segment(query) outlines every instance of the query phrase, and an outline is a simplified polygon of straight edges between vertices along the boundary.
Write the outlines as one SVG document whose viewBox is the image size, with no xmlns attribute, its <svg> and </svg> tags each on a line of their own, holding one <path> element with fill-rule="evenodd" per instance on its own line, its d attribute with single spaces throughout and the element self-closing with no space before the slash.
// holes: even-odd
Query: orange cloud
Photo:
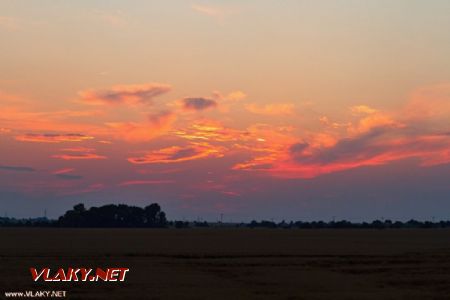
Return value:
<svg viewBox="0 0 450 300">
<path fill-rule="evenodd" d="M 93 139 L 94 137 L 81 134 L 74 133 L 70 134 L 55 134 L 51 133 L 41 134 L 33 134 L 29 133 L 31 134 L 27 134 L 16 136 L 16 140 L 20 141 L 29 142 L 55 143 L 68 142 L 80 142 Z"/>
<path fill-rule="evenodd" d="M 272 126 L 265 124 L 258 124 L 248 128 L 249 135 L 244 142 L 235 144 L 234 148 L 251 154 L 252 158 L 242 163 L 238 163 L 232 167 L 233 170 L 260 171 L 266 172 L 280 162 L 285 160 L 293 144 L 298 143 L 298 138 L 293 135 L 291 128 L 279 127 Z"/>
<path fill-rule="evenodd" d="M 54 132 L 55 128 L 58 128 L 59 133 L 70 134 L 73 132 L 88 132 L 91 134 L 101 131 L 99 126 L 86 122 L 91 118 L 101 116 L 103 112 L 96 110 L 83 110 L 69 109 L 54 111 L 40 111 L 36 105 L 39 101 L 27 99 L 23 96 L 10 94 L 0 91 L 0 127 L 15 131 L 30 132 Z M 37 134 L 25 134 L 18 138 L 22 140 L 36 140 L 40 138 Z M 42 139 L 51 140 L 51 137 L 45 137 L 46 134 L 42 134 Z M 53 140 L 57 140 L 56 136 Z"/>
<path fill-rule="evenodd" d="M 151 102 L 153 98 L 166 93 L 172 89 L 169 85 L 157 83 L 146 83 L 148 84 L 122 85 L 114 86 L 108 89 L 103 89 L 97 90 L 93 89 L 79 92 L 82 102 L 91 105 L 112 105 L 125 104 L 130 105 L 143 104 L 147 104 Z"/>
<path fill-rule="evenodd" d="M 330 119 L 326 116 L 322 116 L 320 117 L 319 118 L 319 122 L 323 125 L 332 129 L 338 129 L 346 127 L 350 127 L 352 125 L 351 122 L 343 123 L 336 122 L 330 121 Z"/>
<path fill-rule="evenodd" d="M 297 178 L 310 178 L 329 173 L 351 169 L 356 167 L 382 165 L 393 161 L 411 158 L 416 158 L 420 160 L 422 166 L 428 166 L 450 162 L 450 134 L 422 135 L 405 128 L 378 127 L 352 138 L 343 138 L 336 142 L 333 146 L 325 148 L 321 147 L 316 148 L 308 143 L 300 144 L 294 144 L 287 153 L 282 151 L 263 156 L 254 157 L 250 161 L 235 165 L 234 169 L 238 170 L 257 171 L 280 177 Z"/>
<path fill-rule="evenodd" d="M 404 126 L 399 122 L 394 120 L 392 117 L 385 113 L 375 112 L 377 113 L 372 113 L 362 118 L 355 124 L 350 123 L 350 124 L 347 130 L 351 134 L 356 134 L 368 132 L 374 128 L 385 126 L 395 127 L 399 127 Z"/>
<path fill-rule="evenodd" d="M 94 152 L 95 150 L 94 148 L 80 147 L 70 147 L 72 148 L 67 148 L 61 149 L 61 151 L 70 152 Z"/>
<path fill-rule="evenodd" d="M 154 151 L 149 152 L 141 157 L 134 157 L 128 158 L 128 161 L 134 164 L 168 163 L 174 163 L 187 161 L 210 157 L 222 157 L 223 155 L 224 148 L 220 147 L 214 147 L 208 144 L 200 143 L 192 143 L 191 145 L 182 147 L 178 146 L 174 146 Z"/>
<path fill-rule="evenodd" d="M 372 114 L 377 112 L 379 111 L 369 106 L 365 105 L 358 105 L 350 108 L 351 112 L 354 114 Z"/>
<path fill-rule="evenodd" d="M 214 99 L 217 99 L 223 101 L 228 101 L 235 102 L 240 101 L 246 98 L 247 96 L 244 92 L 237 90 L 239 91 L 234 91 L 227 94 L 222 94 L 222 93 L 218 91 L 214 91 L 213 94 Z"/>
<path fill-rule="evenodd" d="M 165 127 L 171 124 L 175 121 L 176 117 L 175 113 L 174 113 L 170 111 L 161 111 L 161 112 L 147 116 L 150 123 L 154 126 L 159 127 Z"/>
<path fill-rule="evenodd" d="M 293 104 L 286 103 L 282 104 L 274 104 L 258 105 L 254 103 L 250 104 L 248 104 L 244 107 L 250 112 L 256 114 L 270 116 L 282 116 L 293 115 L 294 113 L 294 108 L 295 108 Z"/>
<path fill-rule="evenodd" d="M 96 111 L 86 111 L 70 110 L 47 112 L 32 112 L 28 106 L 20 104 L 21 105 L 15 105 L 10 105 L 0 106 L 0 126 L 18 131 L 39 131 L 43 132 L 48 131 L 52 132 L 57 128 L 62 132 L 68 133 L 75 132 L 82 132 L 99 133 L 103 130 L 100 126 L 92 124 L 86 121 L 91 117 L 97 117 L 103 113 Z"/>
<path fill-rule="evenodd" d="M 257 124 L 246 129 L 249 133 L 244 143 L 235 144 L 235 148 L 244 150 L 253 154 L 253 157 L 249 160 L 245 162 L 236 164 L 232 169 L 237 170 L 261 170 L 265 171 L 271 168 L 280 161 L 285 160 L 292 145 L 298 142 L 298 138 L 293 133 L 291 127 L 278 127 L 265 124 Z"/>
<path fill-rule="evenodd" d="M 422 167 L 450 162 L 450 139 L 448 123 L 450 116 L 450 84 L 420 88 L 412 94 L 411 99 L 404 108 L 395 111 L 384 111 L 364 104 L 351 107 L 340 119 L 322 117 L 317 121 L 319 114 L 313 114 L 314 124 L 308 124 L 303 120 L 290 125 L 256 124 L 241 128 L 236 124 L 246 124 L 259 116 L 252 116 L 246 120 L 239 119 L 249 112 L 263 116 L 283 116 L 296 115 L 292 104 L 272 104 L 266 105 L 230 103 L 244 98 L 245 94 L 238 91 L 224 96 L 217 92 L 210 98 L 185 98 L 175 103 L 182 105 L 181 109 L 196 111 L 206 110 L 217 106 L 224 107 L 227 103 L 248 109 L 233 115 L 227 111 L 214 111 L 219 120 L 199 120 L 197 115 L 178 112 L 179 116 L 170 111 L 163 111 L 149 116 L 144 120 L 105 123 L 103 119 L 90 120 L 102 125 L 90 125 L 86 118 L 95 116 L 114 117 L 109 112 L 87 111 L 31 112 L 20 106 L 8 105 L 18 103 L 12 97 L 6 105 L 0 107 L 0 133 L 7 133 L 11 127 L 14 132 L 47 132 L 39 128 L 64 128 L 67 133 L 22 134 L 15 138 L 20 141 L 53 143 L 72 142 L 81 142 L 100 137 L 99 143 L 107 143 L 113 138 L 127 142 L 144 142 L 160 137 L 162 141 L 174 146 L 144 153 L 128 158 L 129 163 L 138 164 L 171 163 L 234 155 L 233 159 L 243 158 L 232 169 L 280 177 L 309 178 L 332 172 L 336 172 L 358 167 L 379 165 L 398 160 L 414 158 Z M 153 87 L 120 86 L 104 91 L 92 90 L 84 95 L 86 100 L 104 104 L 116 103 L 131 104 L 146 103 L 163 91 Z M 68 147 L 52 157 L 68 160 L 107 159 L 102 155 L 97 154 L 95 149 L 84 147 Z M 158 181 L 146 180 L 124 181 L 122 186 L 138 184 L 157 184 Z M 277 118 L 277 124 L 289 124 L 294 118 Z M 62 175 L 71 171 L 64 169 L 55 171 Z M 134 112 L 140 119 L 143 114 Z M 69 179 L 81 176 L 72 175 Z M 76 119 L 74 123 L 67 120 Z M 69 132 L 85 132 L 85 134 Z"/>
<path fill-rule="evenodd" d="M 107 140 L 99 140 L 98 143 L 105 144 L 112 144 L 112 142 Z"/>
<path fill-rule="evenodd" d="M 338 137 L 330 133 L 324 132 L 318 132 L 320 133 L 315 133 L 310 135 L 307 139 L 309 145 L 314 148 L 326 148 L 334 146 L 338 141 Z"/>
<path fill-rule="evenodd" d="M 450 115 L 450 85 L 440 85 L 421 89 L 415 92 L 405 108 L 399 111 L 387 112 L 375 109 L 366 105 L 360 105 L 349 108 L 354 119 L 346 122 L 332 122 L 326 117 L 321 117 L 320 122 L 326 126 L 325 130 L 307 133 L 298 138 L 301 142 L 294 143 L 289 147 L 285 147 L 289 137 L 271 138 L 266 146 L 266 135 L 259 138 L 264 146 L 252 146 L 248 139 L 239 147 L 254 153 L 252 158 L 247 161 L 236 164 L 232 169 L 250 171 L 279 177 L 298 178 L 310 178 L 328 173 L 341 171 L 364 166 L 372 166 L 386 164 L 393 161 L 413 158 L 418 160 L 421 166 L 430 166 L 440 164 L 450 163 L 450 137 L 448 125 L 448 119 Z M 254 136 L 255 130 L 250 135 Z"/>
<path fill-rule="evenodd" d="M 104 156 L 93 153 L 78 153 L 74 154 L 62 154 L 54 155 L 51 157 L 65 160 L 82 160 L 101 159 L 106 159 L 106 157 Z"/>
<path fill-rule="evenodd" d="M 237 141 L 243 138 L 247 134 L 245 131 L 241 131 L 223 126 L 220 122 L 211 120 L 204 120 L 202 121 L 196 122 L 189 127 L 188 128 L 176 130 L 174 133 L 178 136 L 188 140 L 200 140 L 220 142 L 233 141 Z"/>
<path fill-rule="evenodd" d="M 76 153 L 74 154 L 57 154 L 52 156 L 52 157 L 66 160 L 71 160 L 90 159 L 106 159 L 106 156 L 100 155 L 93 153 Z"/>
<path fill-rule="evenodd" d="M 403 125 L 400 121 L 396 120 L 396 114 L 394 113 L 381 111 L 366 105 L 358 105 L 349 108 L 352 116 L 352 120 L 341 122 L 334 122 L 330 121 L 328 117 L 324 116 L 319 118 L 319 122 L 330 129 L 338 130 L 341 129 L 346 129 L 347 133 L 351 135 L 356 135 L 367 132 L 374 128 L 386 126 L 397 127 L 402 127 Z"/>
<path fill-rule="evenodd" d="M 237 90 L 231 92 L 227 94 L 224 94 L 219 91 L 213 91 L 211 97 L 213 99 L 219 104 L 220 103 L 219 110 L 222 114 L 226 114 L 230 112 L 231 107 L 240 104 L 240 102 L 246 98 L 247 96 L 244 92 Z"/>
<path fill-rule="evenodd" d="M 71 148 L 61 149 L 61 151 L 65 152 L 69 152 L 70 153 L 57 154 L 51 157 L 56 158 L 66 160 L 80 160 L 101 159 L 106 159 L 106 156 L 96 154 L 95 149 L 89 148 L 79 147 L 77 148 Z"/>
<path fill-rule="evenodd" d="M 289 145 L 294 143 L 298 139 L 293 132 L 294 128 L 290 126 L 275 126 L 267 124 L 256 124 L 247 128 L 246 130 L 248 133 L 245 137 L 246 144 L 252 148 L 258 149 L 259 148 L 265 148 L 268 152 L 272 152 L 276 149 L 287 149 Z"/>
<path fill-rule="evenodd" d="M 0 134 L 6 134 L 11 132 L 11 129 L 9 128 L 0 128 Z"/>
<path fill-rule="evenodd" d="M 138 142 L 149 141 L 164 134 L 170 130 L 171 126 L 176 119 L 176 114 L 169 112 L 163 112 L 156 115 L 149 116 L 148 121 L 144 122 L 115 122 L 106 123 L 106 125 L 110 127 L 110 134 L 116 138 L 130 142 Z"/>
</svg>

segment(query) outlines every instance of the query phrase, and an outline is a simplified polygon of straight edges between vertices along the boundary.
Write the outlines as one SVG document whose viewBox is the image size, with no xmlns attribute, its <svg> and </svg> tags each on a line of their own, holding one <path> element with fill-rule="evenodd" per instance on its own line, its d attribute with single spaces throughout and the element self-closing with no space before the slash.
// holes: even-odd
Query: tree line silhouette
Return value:
<svg viewBox="0 0 450 300">
<path fill-rule="evenodd" d="M 153 203 L 143 208 L 135 206 L 130 206 L 123 204 L 116 205 L 112 204 L 86 209 L 84 204 L 77 204 L 70 210 L 66 211 L 64 215 L 55 220 L 51 220 L 44 217 L 31 219 L 0 218 L 0 225 L 5 227 L 12 226 L 21 227 L 19 226 L 42 227 L 100 227 L 122 227 L 137 228 L 141 227 L 150 228 L 163 228 L 168 226 L 165 212 L 162 211 L 159 204 Z"/>
<path fill-rule="evenodd" d="M 288 229 L 292 228 L 307 229 L 345 228 L 364 229 L 415 228 L 450 228 L 450 221 L 441 221 L 437 222 L 410 220 L 406 222 L 386 220 L 375 220 L 371 222 L 367 222 L 355 223 L 344 220 L 327 222 L 323 221 L 314 221 L 310 222 L 300 221 L 292 221 L 288 222 L 284 221 L 278 223 L 271 221 L 264 220 L 259 222 L 254 220 L 249 223 L 230 223 L 198 221 L 191 222 L 187 221 L 168 221 L 165 213 L 157 203 L 153 203 L 143 208 L 135 206 L 131 206 L 123 204 L 116 205 L 112 204 L 86 209 L 84 204 L 77 204 L 72 209 L 67 211 L 56 220 L 52 220 L 45 217 L 30 219 L 19 219 L 4 217 L 0 219 L 0 227 L 79 227 L 110 228 L 182 228 L 215 227 L 258 228 L 275 228 Z"/>
<path fill-rule="evenodd" d="M 87 210 L 83 204 L 76 205 L 57 220 L 57 225 L 63 227 L 144 227 L 159 228 L 167 226 L 166 214 L 162 211 L 160 206 L 156 202 L 143 208 L 123 204 L 115 205 L 112 204 L 99 207 L 92 207 Z"/>
</svg>

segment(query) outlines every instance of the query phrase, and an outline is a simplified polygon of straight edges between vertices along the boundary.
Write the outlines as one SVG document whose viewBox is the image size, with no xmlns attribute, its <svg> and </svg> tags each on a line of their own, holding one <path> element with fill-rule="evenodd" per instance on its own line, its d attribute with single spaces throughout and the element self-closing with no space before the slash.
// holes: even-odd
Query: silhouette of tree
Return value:
<svg viewBox="0 0 450 300">
<path fill-rule="evenodd" d="M 189 223 L 184 221 L 175 221 L 174 225 L 176 229 L 177 228 L 187 228 L 189 227 Z"/>
<path fill-rule="evenodd" d="M 162 209 L 161 208 L 158 203 L 154 203 L 144 208 L 144 217 L 145 217 L 144 221 L 146 225 L 146 227 L 165 227 L 167 224 L 166 216 L 164 212 L 160 210 Z"/>
<path fill-rule="evenodd" d="M 62 227 L 167 227 L 167 221 L 166 216 L 158 204 L 154 203 L 144 208 L 122 204 L 117 205 L 111 204 L 98 207 L 92 207 L 88 210 L 86 210 L 83 204 L 76 204 L 73 209 L 68 211 L 58 219 L 58 225 Z"/>
<path fill-rule="evenodd" d="M 73 210 L 77 212 L 82 213 L 86 211 L 84 204 L 81 203 L 76 205 L 73 208 Z"/>
</svg>

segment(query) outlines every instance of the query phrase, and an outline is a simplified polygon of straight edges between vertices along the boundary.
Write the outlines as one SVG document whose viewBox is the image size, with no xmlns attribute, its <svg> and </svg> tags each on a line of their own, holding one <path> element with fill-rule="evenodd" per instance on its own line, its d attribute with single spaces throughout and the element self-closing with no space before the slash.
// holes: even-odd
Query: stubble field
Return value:
<svg viewBox="0 0 450 300">
<path fill-rule="evenodd" d="M 70 299 L 450 299 L 450 230 L 444 229 L 408 230 L 343 230 L 337 229 L 321 230 L 247 229 L 50 229 L 28 228 L 0 228 L 0 298 L 4 297 L 4 292 L 34 290 L 66 290 Z M 32 282 L 30 267 L 55 269 L 73 267 L 126 267 L 131 269 L 124 282 Z"/>
</svg>

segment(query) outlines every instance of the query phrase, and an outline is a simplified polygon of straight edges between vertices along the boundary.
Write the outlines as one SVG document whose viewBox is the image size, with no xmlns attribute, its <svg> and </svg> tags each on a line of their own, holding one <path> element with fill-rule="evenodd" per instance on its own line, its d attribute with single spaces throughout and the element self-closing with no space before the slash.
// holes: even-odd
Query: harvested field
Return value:
<svg viewBox="0 0 450 300">
<path fill-rule="evenodd" d="M 450 230 L 442 229 L 407 230 L 346 230 L 220 229 L 50 229 L 28 228 L 1 228 L 0 233 L 0 295 L 4 298 L 4 292 L 27 290 L 66 290 L 70 299 L 448 299 L 450 292 Z M 129 267 L 130 271 L 125 282 L 33 282 L 29 271 L 30 267 L 42 268 L 93 267 Z"/>
</svg>

